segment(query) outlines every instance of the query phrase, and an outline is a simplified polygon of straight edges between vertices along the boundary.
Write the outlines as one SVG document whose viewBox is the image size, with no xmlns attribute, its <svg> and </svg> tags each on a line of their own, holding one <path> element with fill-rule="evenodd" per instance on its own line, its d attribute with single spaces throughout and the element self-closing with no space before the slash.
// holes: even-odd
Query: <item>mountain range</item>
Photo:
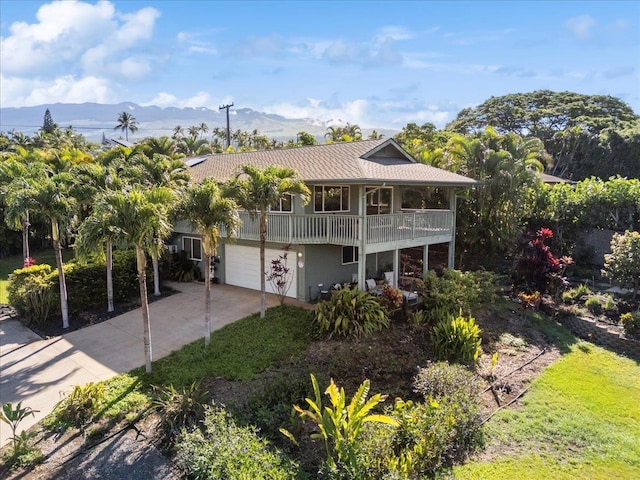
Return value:
<svg viewBox="0 0 640 480">
<path fill-rule="evenodd" d="M 55 103 L 28 107 L 18 107 L 0 108 L 0 132 L 21 131 L 26 135 L 32 135 L 42 127 L 46 109 L 49 109 L 53 120 L 61 129 L 71 126 L 90 141 L 100 141 L 103 134 L 108 138 L 120 138 L 124 132 L 114 130 L 120 113 L 127 111 L 138 121 L 138 130 L 134 133 L 129 132 L 129 140 L 134 141 L 147 137 L 171 136 L 175 127 L 179 125 L 186 130 L 191 126 L 206 123 L 210 131 L 217 127 L 226 129 L 226 114 L 224 110 L 213 110 L 205 107 L 187 108 L 144 106 L 129 102 L 115 104 L 84 103 L 80 104 Z M 249 131 L 257 130 L 262 134 L 280 141 L 295 139 L 298 132 L 303 131 L 310 133 L 321 141 L 329 126 L 345 125 L 346 121 L 335 119 L 324 120 L 307 118 L 292 119 L 278 115 L 255 111 L 249 108 L 230 108 L 230 127 L 232 131 L 238 130 Z M 393 136 L 397 131 L 386 129 L 375 129 L 386 137 Z M 363 129 L 362 134 L 366 137 L 373 129 Z"/>
</svg>

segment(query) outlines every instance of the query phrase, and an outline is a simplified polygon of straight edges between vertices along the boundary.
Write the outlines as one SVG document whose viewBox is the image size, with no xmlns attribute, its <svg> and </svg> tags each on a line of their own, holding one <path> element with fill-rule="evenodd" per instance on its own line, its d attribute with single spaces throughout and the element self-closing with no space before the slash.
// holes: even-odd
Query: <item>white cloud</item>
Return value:
<svg viewBox="0 0 640 480">
<path fill-rule="evenodd" d="M 580 15 L 582 16 L 572 17 L 566 21 L 566 25 L 575 36 L 580 39 L 587 39 L 591 37 L 591 30 L 596 24 L 595 19 L 589 15 Z"/>
<path fill-rule="evenodd" d="M 108 81 L 104 79 L 90 76 L 79 78 L 69 75 L 45 81 L 36 79 L 28 80 L 0 75 L 0 102 L 3 107 L 10 107 L 33 106 L 48 103 L 82 103 L 86 102 L 109 103 L 119 101 Z"/>
<path fill-rule="evenodd" d="M 119 14 L 111 2 L 103 0 L 93 4 L 75 0 L 55 1 L 43 5 L 37 10 L 35 23 L 15 22 L 9 26 L 9 35 L 1 39 L 0 53 L 4 83 L 14 85 L 19 91 L 17 96 L 32 105 L 35 98 L 42 98 L 43 102 L 58 101 L 105 101 L 113 98 L 113 89 L 119 80 L 135 81 L 147 78 L 153 74 L 157 58 L 140 50 L 141 46 L 152 38 L 154 25 L 160 14 L 158 10 L 150 7 L 143 8 L 130 14 Z M 17 103 L 6 96 L 3 87 L 2 98 L 12 103 Z"/>
<path fill-rule="evenodd" d="M 403 40 L 407 40 L 413 38 L 414 36 L 410 31 L 402 27 L 396 26 L 387 26 L 380 29 L 380 32 L 376 36 L 376 40 L 379 44 L 389 39 L 394 41 Z"/>
</svg>

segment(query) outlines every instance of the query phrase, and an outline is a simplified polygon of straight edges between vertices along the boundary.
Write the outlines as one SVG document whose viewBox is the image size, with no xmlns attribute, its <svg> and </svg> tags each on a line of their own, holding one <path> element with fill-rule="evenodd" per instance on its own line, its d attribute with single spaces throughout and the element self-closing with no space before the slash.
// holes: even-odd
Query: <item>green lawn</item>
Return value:
<svg viewBox="0 0 640 480">
<path fill-rule="evenodd" d="M 22 254 L 1 258 L 0 261 L 0 304 L 4 304 L 8 303 L 8 294 L 7 289 L 9 276 L 15 269 L 22 268 L 23 262 Z M 38 264 L 49 264 L 55 268 L 56 263 L 53 249 L 49 249 L 41 251 L 32 252 L 31 256 L 35 259 Z M 63 259 L 65 262 L 73 258 L 74 254 L 72 249 L 63 250 Z"/>
<path fill-rule="evenodd" d="M 258 314 L 251 315 L 211 333 L 211 344 L 206 349 L 202 338 L 154 362 L 152 374 L 146 374 L 143 367 L 105 381 L 105 396 L 100 400 L 98 417 L 116 419 L 135 414 L 148 405 L 152 397 L 152 385 L 163 386 L 173 385 L 177 390 L 210 376 L 244 380 L 251 379 L 277 362 L 297 356 L 304 350 L 311 340 L 311 313 L 301 307 L 286 306 L 267 309 L 265 319 L 260 319 Z M 56 415 L 50 415 L 45 421 L 45 425 L 56 426 Z"/>
<path fill-rule="evenodd" d="M 640 478 L 640 364 L 585 342 L 572 346 L 570 352 L 549 368 L 537 379 L 525 397 L 521 408 L 502 411 L 485 426 L 486 441 L 491 450 L 503 452 L 489 463 L 473 462 L 455 469 L 455 479 L 543 479 L 556 480 L 581 478 L 595 480 Z"/>
</svg>

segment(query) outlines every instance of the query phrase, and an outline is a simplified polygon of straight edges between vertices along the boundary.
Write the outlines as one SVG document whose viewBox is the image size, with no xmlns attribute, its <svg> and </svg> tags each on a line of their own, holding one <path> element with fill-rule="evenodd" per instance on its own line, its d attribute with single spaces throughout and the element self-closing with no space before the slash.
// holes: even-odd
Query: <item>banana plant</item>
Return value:
<svg viewBox="0 0 640 480">
<path fill-rule="evenodd" d="M 12 431 L 12 435 L 11 439 L 14 452 L 18 452 L 22 444 L 28 440 L 28 436 L 24 435 L 17 435 L 16 433 L 19 425 L 28 415 L 34 415 L 38 411 L 34 410 L 30 407 L 22 407 L 22 402 L 20 402 L 14 407 L 12 403 L 10 402 L 2 405 L 2 412 L 0 412 L 0 420 L 8 424 Z"/>
<path fill-rule="evenodd" d="M 305 409 L 295 404 L 294 409 L 299 413 L 301 418 L 307 418 L 316 423 L 319 431 L 311 435 L 311 439 L 320 439 L 324 441 L 327 457 L 327 465 L 331 470 L 343 469 L 352 474 L 356 474 L 358 470 L 357 449 L 359 436 L 365 423 L 372 422 L 398 426 L 398 422 L 387 415 L 370 413 L 373 409 L 386 400 L 387 396 L 377 393 L 367 400 L 370 384 L 368 379 L 364 380 L 351 400 L 348 405 L 344 388 L 338 388 L 332 378 L 325 392 L 329 397 L 331 406 L 323 406 L 320 389 L 315 376 L 311 373 L 311 379 L 314 391 L 314 399 L 305 398 L 309 408 Z M 293 442 L 297 444 L 295 436 L 282 427 L 280 431 Z"/>
</svg>

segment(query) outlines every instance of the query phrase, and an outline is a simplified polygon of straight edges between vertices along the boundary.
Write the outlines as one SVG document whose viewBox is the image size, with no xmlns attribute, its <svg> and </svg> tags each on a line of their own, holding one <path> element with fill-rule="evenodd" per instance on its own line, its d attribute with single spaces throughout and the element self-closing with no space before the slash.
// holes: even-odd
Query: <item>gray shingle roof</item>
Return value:
<svg viewBox="0 0 640 480">
<path fill-rule="evenodd" d="M 356 184 L 360 183 L 383 182 L 406 184 L 421 184 L 455 186 L 468 186 L 476 184 L 476 181 L 467 177 L 416 162 L 392 139 L 379 139 L 345 143 L 241 153 L 211 155 L 203 162 L 190 168 L 192 179 L 196 181 L 209 177 L 224 180 L 231 178 L 245 165 L 249 164 L 262 169 L 272 165 L 292 168 L 298 173 L 299 177 L 307 183 L 319 183 L 326 182 Z"/>
</svg>

